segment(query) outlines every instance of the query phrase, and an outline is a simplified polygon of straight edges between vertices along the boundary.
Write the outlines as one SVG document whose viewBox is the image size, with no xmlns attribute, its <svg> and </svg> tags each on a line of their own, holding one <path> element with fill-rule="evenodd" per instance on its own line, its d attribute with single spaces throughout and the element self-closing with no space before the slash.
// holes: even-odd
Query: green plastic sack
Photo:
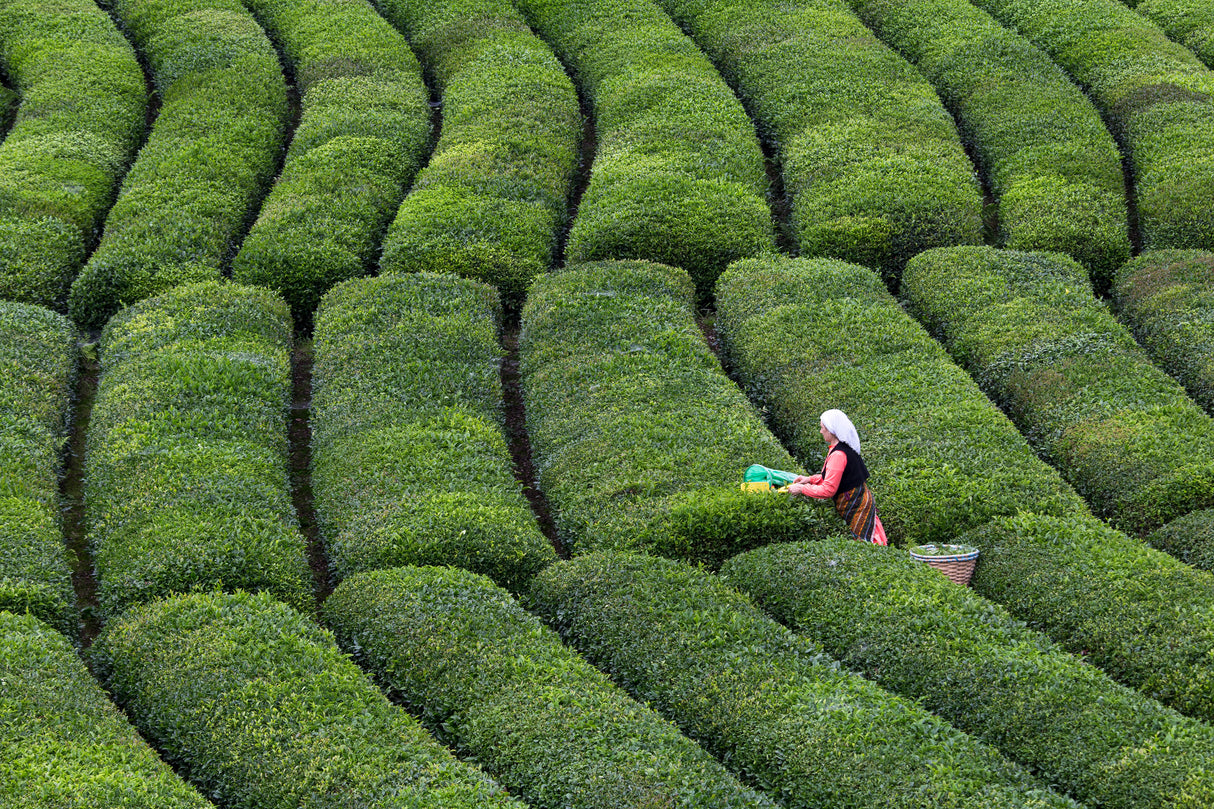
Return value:
<svg viewBox="0 0 1214 809">
<path fill-rule="evenodd" d="M 767 491 L 781 489 L 793 482 L 798 475 L 794 473 L 770 468 L 759 464 L 751 464 L 744 473 L 741 489 L 745 491 Z"/>
</svg>

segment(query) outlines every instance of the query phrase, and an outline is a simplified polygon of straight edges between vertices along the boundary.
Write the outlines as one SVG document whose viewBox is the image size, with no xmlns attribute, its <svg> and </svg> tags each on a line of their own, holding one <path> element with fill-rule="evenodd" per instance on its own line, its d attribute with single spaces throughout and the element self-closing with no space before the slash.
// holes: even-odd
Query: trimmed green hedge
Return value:
<svg viewBox="0 0 1214 809">
<path fill-rule="evenodd" d="M 911 311 L 942 340 L 957 362 L 970 371 L 1036 447 L 1088 501 L 1096 513 L 1129 533 L 1143 534 L 1187 512 L 1214 506 L 1214 422 L 1187 396 L 1177 382 L 1158 369 L 1092 292 L 1085 270 L 1061 254 L 1017 252 L 967 247 L 927 251 L 909 262 L 900 287 Z"/>
<path fill-rule="evenodd" d="M 1089 94 L 1128 156 L 1132 173 L 1142 249 L 1214 247 L 1214 134 L 1214 77 L 1188 49 L 1167 39 L 1163 31 L 1116 0 L 973 0 L 974 4 L 1045 51 Z"/>
<path fill-rule="evenodd" d="M 62 305 L 72 281 L 93 245 L 121 178 L 133 158 L 144 132 L 147 101 L 143 74 L 132 49 L 106 13 L 90 0 L 0 0 L 0 69 L 18 93 L 0 87 L 0 134 L 8 133 L 0 147 L 0 298 L 48 306 Z"/>
<path fill-rule="evenodd" d="M 303 111 L 282 171 L 232 264 L 233 280 L 270 287 L 285 296 L 296 322 L 308 324 L 322 294 L 339 281 L 367 274 L 378 258 L 379 241 L 429 148 L 430 130 L 429 94 L 421 78 L 421 68 L 404 38 L 367 3 L 347 0 L 243 0 L 282 49 L 296 77 Z"/>
<path fill-rule="evenodd" d="M 1183 384 L 1190 395 L 1210 413 L 1214 415 L 1214 253 L 1203 251 L 1149 251 L 1127 263 L 1118 271 L 1111 293 L 1119 316 L 1127 324 L 1158 365 L 1173 375 Z"/>
<path fill-rule="evenodd" d="M 519 486 L 499 422 L 502 408 L 499 334 L 500 306 L 496 292 L 481 282 L 449 276 L 420 273 L 349 281 L 325 296 L 317 313 L 314 346 L 312 421 L 312 485 L 318 526 L 337 580 L 361 571 L 406 564 L 451 564 L 485 574 L 512 591 L 522 589 L 533 574 L 557 557 L 552 545 L 541 533 Z"/>
<path fill-rule="evenodd" d="M 1008 615 L 1006 611 L 910 557 L 846 539 L 772 546 L 734 557 L 722 569 L 722 577 L 783 623 L 819 643 L 846 665 L 988 743 L 1079 800 L 1108 809 L 1196 808 L 1214 805 L 1214 730 L 1112 681 L 1099 670 L 1076 659 Z"/>
<path fill-rule="evenodd" d="M 776 807 L 772 801 L 743 786 L 713 758 L 664 719 L 631 698 L 561 642 L 559 636 L 521 608 L 511 596 L 480 575 L 446 568 L 397 568 L 348 578 L 324 603 L 324 617 L 342 645 L 413 710 L 432 731 L 475 760 L 506 787 L 536 807 L 576 809 L 583 807 Z"/>
<path fill-rule="evenodd" d="M 252 15 L 236 0 L 113 0 L 112 11 L 146 58 L 162 103 L 152 131 L 126 178 L 106 222 L 101 242 L 70 290 L 71 317 L 86 328 L 100 328 L 119 308 L 182 283 L 218 278 L 277 168 L 289 115 L 285 80 L 275 50 Z"/>
<path fill-rule="evenodd" d="M 268 594 L 241 594 L 194 594 L 138 606 L 108 624 L 90 650 L 100 678 L 144 734 L 197 786 L 225 806 L 255 809 L 274 807 L 443 807 L 522 807 L 477 769 L 453 758 L 403 710 L 394 706 L 340 650 L 329 633 Z"/>
<path fill-rule="evenodd" d="M 1214 509 L 1205 509 L 1187 514 L 1169 523 L 1146 536 L 1145 541 L 1152 546 L 1175 556 L 1188 564 L 1206 571 L 1214 571 Z"/>
<path fill-rule="evenodd" d="M 59 473 L 77 370 L 76 331 L 67 318 L 35 305 L 0 301 L 0 609 L 18 613 L 29 612 L 72 636 L 76 630 L 75 598 L 60 516 Z"/>
<path fill-rule="evenodd" d="M 684 271 L 648 262 L 603 262 L 582 265 L 535 280 L 523 311 L 520 350 L 527 423 L 540 488 L 547 495 L 563 545 L 574 553 L 604 548 L 646 550 L 714 565 L 740 550 L 768 542 L 800 539 L 837 519 L 832 512 L 787 497 L 741 492 L 742 472 L 753 462 L 790 471 L 797 465 L 766 427 L 752 405 L 724 374 L 694 320 L 692 283 Z"/>
<path fill-rule="evenodd" d="M 712 57 L 746 103 L 764 136 L 775 143 L 791 205 L 792 229 L 801 255 L 836 257 L 878 268 L 888 277 L 895 277 L 907 259 L 927 247 L 982 242 L 982 195 L 971 164 L 962 147 L 953 121 L 926 80 L 907 61 L 880 42 L 842 1 L 821 0 L 658 0 Z"/>
<path fill-rule="evenodd" d="M 1105 670 L 1113 678 L 1180 711 L 1208 722 L 1214 720 L 1214 615 L 1214 577 L 1088 517 L 1058 518 L 1027 514 L 996 519 L 991 524 L 959 536 L 957 541 L 979 547 L 982 555 L 971 584 L 976 592 L 1003 605 L 1016 617 L 1051 636 L 1061 646 Z"/>
<path fill-rule="evenodd" d="M 820 648 L 767 618 L 746 598 L 711 575 L 679 562 L 604 552 L 553 565 L 535 578 L 529 603 L 579 651 L 640 700 L 650 703 L 735 770 L 788 807 L 1018 807 L 1072 806 L 1076 804 L 1041 787 L 1026 772 L 918 706 L 840 668 Z"/>
<path fill-rule="evenodd" d="M 1214 7 L 1204 0 L 1123 0 L 1130 6 L 1164 30 L 1169 37 L 1193 51 L 1209 67 L 1214 68 Z"/>
<path fill-rule="evenodd" d="M 104 613 L 112 616 L 132 604 L 175 592 L 217 588 L 265 589 L 305 612 L 314 609 L 312 577 L 290 494 L 287 469 L 286 415 L 291 393 L 289 315 L 282 299 L 269 290 L 216 282 L 185 285 L 127 308 L 110 320 L 100 339 L 102 373 L 88 431 L 85 498 L 86 525 L 98 576 L 98 600 Z"/>
<path fill-rule="evenodd" d="M 716 329 L 732 373 L 797 458 L 813 470 L 820 467 L 825 449 L 818 431 L 820 413 L 835 406 L 847 412 L 859 428 L 878 511 L 892 541 L 899 543 L 949 542 L 959 531 L 982 525 L 998 514 L 1013 514 L 1026 507 L 1059 515 L 1087 511 L 1082 499 L 1047 465 L 1038 459 L 1011 422 L 984 396 L 975 383 L 899 305 L 874 271 L 835 260 L 775 258 L 738 261 L 718 280 Z"/>
<path fill-rule="evenodd" d="M 548 47 L 532 34 L 510 0 L 377 0 L 383 12 L 403 30 L 424 60 L 442 97 L 443 125 L 435 153 L 400 208 L 385 238 L 380 268 L 383 273 L 427 271 L 454 273 L 494 284 L 508 300 L 520 300 L 529 280 L 554 265 L 558 233 L 567 220 L 566 204 L 579 158 L 582 122 L 578 98 L 571 81 Z"/>
<path fill-rule="evenodd" d="M 852 7 L 883 40 L 911 60 L 929 79 L 957 120 L 998 203 L 999 243 L 1010 249 L 1063 251 L 1082 263 L 1103 286 L 1130 254 L 1125 184 L 1119 151 L 1094 106 L 1049 57 L 963 0 L 851 0 Z"/>
<path fill-rule="evenodd" d="M 168 768 L 115 707 L 65 637 L 30 616 L 19 617 L 0 610 L 0 720 L 0 798 L 9 809 L 61 809 L 65 807 L 125 807 L 129 809 L 202 809 L 212 806 Z"/>
<path fill-rule="evenodd" d="M 695 44 L 650 0 L 521 0 L 515 3 L 568 67 L 594 111 L 597 146 L 590 179 L 568 237 L 565 260 L 570 264 L 605 259 L 644 259 L 681 267 L 691 275 L 701 296 L 707 298 L 717 275 L 734 259 L 775 251 L 764 160 L 752 122 L 726 82 Z"/>
</svg>

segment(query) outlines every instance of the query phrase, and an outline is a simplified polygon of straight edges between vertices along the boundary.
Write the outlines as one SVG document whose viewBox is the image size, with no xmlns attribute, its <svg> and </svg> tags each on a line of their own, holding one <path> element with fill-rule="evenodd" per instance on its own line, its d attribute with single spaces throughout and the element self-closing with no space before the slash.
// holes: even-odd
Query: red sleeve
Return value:
<svg viewBox="0 0 1214 809">
<path fill-rule="evenodd" d="M 833 497 L 836 493 L 847 462 L 846 455 L 842 452 L 830 452 L 826 460 L 824 477 L 821 483 L 817 484 L 808 483 L 790 485 L 788 490 L 792 493 L 802 494 L 806 496 L 821 499 Z"/>
</svg>

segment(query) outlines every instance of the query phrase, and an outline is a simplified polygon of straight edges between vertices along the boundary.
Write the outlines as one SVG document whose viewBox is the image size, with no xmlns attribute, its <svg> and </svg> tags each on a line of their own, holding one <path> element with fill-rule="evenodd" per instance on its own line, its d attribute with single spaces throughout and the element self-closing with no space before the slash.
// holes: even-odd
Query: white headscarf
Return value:
<svg viewBox="0 0 1214 809">
<path fill-rule="evenodd" d="M 850 446 L 855 452 L 860 453 L 860 441 L 856 430 L 852 422 L 840 409 L 831 409 L 822 413 L 819 422 L 841 442 Z"/>
</svg>

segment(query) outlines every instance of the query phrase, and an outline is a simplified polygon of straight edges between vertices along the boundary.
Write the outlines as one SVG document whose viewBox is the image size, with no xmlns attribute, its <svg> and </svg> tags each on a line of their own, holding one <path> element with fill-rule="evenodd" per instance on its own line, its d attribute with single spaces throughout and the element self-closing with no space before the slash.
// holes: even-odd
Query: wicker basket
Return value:
<svg viewBox="0 0 1214 809">
<path fill-rule="evenodd" d="M 922 545 L 910 548 L 911 559 L 925 563 L 941 571 L 952 581 L 967 587 L 976 566 L 979 553 L 978 549 L 967 545 Z"/>
</svg>

